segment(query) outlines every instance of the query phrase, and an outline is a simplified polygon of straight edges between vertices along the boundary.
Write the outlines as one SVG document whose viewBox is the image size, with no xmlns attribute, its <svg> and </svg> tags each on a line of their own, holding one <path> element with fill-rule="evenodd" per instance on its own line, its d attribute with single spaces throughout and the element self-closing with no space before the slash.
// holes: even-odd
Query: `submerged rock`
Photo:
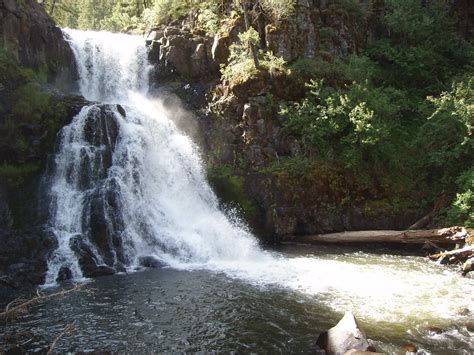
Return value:
<svg viewBox="0 0 474 355">
<path fill-rule="evenodd" d="M 117 272 L 116 271 L 114 268 L 104 265 L 99 265 L 93 270 L 87 273 L 87 277 L 95 278 L 96 277 L 113 275 Z"/>
<path fill-rule="evenodd" d="M 327 355 L 337 355 L 349 353 L 354 354 L 361 351 L 363 352 L 375 350 L 368 343 L 365 333 L 361 328 L 353 314 L 349 312 L 347 312 L 337 325 L 327 331 L 320 334 L 316 343 L 320 347 L 325 350 Z"/>
<path fill-rule="evenodd" d="M 144 267 L 153 268 L 159 268 L 163 266 L 163 263 L 153 256 L 141 256 L 139 259 L 139 264 Z"/>
</svg>

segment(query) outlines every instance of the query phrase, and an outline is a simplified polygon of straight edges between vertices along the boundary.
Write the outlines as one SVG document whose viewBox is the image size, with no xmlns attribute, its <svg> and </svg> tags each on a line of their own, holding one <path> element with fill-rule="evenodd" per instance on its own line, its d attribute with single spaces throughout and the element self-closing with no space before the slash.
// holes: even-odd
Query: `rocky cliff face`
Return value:
<svg viewBox="0 0 474 355">
<path fill-rule="evenodd" d="M 209 178 L 224 203 L 238 202 L 245 216 L 260 234 L 274 240 L 292 238 L 296 235 L 365 229 L 405 229 L 425 213 L 415 202 L 402 204 L 388 191 L 381 186 L 360 186 L 348 172 L 341 168 L 313 167 L 303 174 L 293 173 L 278 168 L 280 161 L 301 151 L 298 141 L 283 129 L 285 119 L 278 115 L 278 102 L 296 100 L 302 97 L 307 89 L 301 79 L 293 76 L 271 76 L 264 73 L 237 85 L 220 82 L 215 68 L 217 64 L 225 63 L 229 54 L 229 46 L 237 40 L 236 33 L 242 30 L 242 19 L 236 19 L 227 33 L 220 33 L 213 38 L 191 35 L 189 30 L 163 29 L 151 41 L 151 58 L 161 72 L 167 65 L 175 71 L 169 76 L 157 76 L 157 85 L 172 85 L 171 89 L 185 100 L 194 102 L 192 109 L 202 112 L 198 120 L 205 137 L 204 147 L 209 167 Z M 324 0 L 299 0 L 297 4 L 296 12 L 291 18 L 276 25 L 267 18 L 261 16 L 253 19 L 253 24 L 258 30 L 262 41 L 261 46 L 270 50 L 290 63 L 299 59 L 319 57 L 329 62 L 340 56 L 362 53 L 369 38 L 379 38 L 387 34 L 380 20 L 384 15 L 384 1 L 361 1 L 356 5 L 352 2 Z M 460 31 L 468 38 L 473 29 L 469 22 L 473 11 L 469 2 L 453 1 L 453 12 L 456 16 Z M 180 46 L 160 51 L 160 45 L 169 48 L 173 38 L 180 38 Z M 186 64 L 189 58 L 197 58 L 197 52 L 202 52 L 201 59 L 193 61 L 194 67 Z M 407 202 L 417 196 L 406 196 Z"/>
<path fill-rule="evenodd" d="M 74 76 L 74 58 L 71 49 L 63 37 L 62 31 L 58 28 L 46 13 L 43 7 L 34 0 L 17 1 L 15 0 L 0 0 L 0 47 L 2 47 L 22 66 L 38 70 L 46 71 L 50 78 L 67 80 Z"/>
<path fill-rule="evenodd" d="M 57 86 L 62 90 L 73 87 L 75 75 L 75 67 L 73 54 L 61 31 L 46 14 L 42 6 L 33 0 L 16 1 L 12 0 L 0 0 L 0 245 L 0 285 L 19 287 L 23 282 L 35 284 L 41 283 L 45 266 L 45 258 L 54 241 L 42 237 L 41 232 L 40 186 L 41 174 L 46 164 L 48 154 L 52 151 L 57 131 L 74 116 L 85 102 L 81 97 L 67 96 L 57 93 Z"/>
</svg>

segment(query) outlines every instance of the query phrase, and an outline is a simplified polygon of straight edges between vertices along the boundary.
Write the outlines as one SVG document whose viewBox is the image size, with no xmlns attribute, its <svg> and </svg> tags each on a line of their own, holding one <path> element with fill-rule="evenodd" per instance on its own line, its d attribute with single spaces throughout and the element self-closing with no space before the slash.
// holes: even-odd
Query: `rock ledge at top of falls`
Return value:
<svg viewBox="0 0 474 355">
<path fill-rule="evenodd" d="M 215 44 L 212 38 L 195 34 L 183 28 L 168 26 L 150 32 L 147 37 L 147 43 L 150 49 L 149 58 L 150 62 L 155 66 L 156 80 L 161 81 L 177 74 L 182 77 L 192 80 L 211 80 L 218 77 L 219 73 L 219 68 L 225 48 Z"/>
<path fill-rule="evenodd" d="M 26 0 L 21 2 L 14 0 L 0 0 L 0 47 L 3 47 L 20 65 L 37 70 L 42 70 L 46 69 L 50 79 L 57 78 L 61 81 L 69 81 L 75 77 L 75 62 L 73 54 L 67 42 L 63 37 L 61 29 L 57 27 L 51 18 L 47 14 L 42 6 L 33 0 Z"/>
</svg>

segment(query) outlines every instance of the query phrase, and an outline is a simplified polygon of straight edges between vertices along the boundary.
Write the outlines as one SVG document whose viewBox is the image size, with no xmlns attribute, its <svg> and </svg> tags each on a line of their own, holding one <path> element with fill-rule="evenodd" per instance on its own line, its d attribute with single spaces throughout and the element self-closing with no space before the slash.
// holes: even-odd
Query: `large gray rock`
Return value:
<svg viewBox="0 0 474 355">
<path fill-rule="evenodd" d="M 363 352 L 371 350 L 371 348 L 367 340 L 365 333 L 361 328 L 353 314 L 349 312 L 347 312 L 337 325 L 327 331 L 328 332 L 321 333 L 317 341 L 317 345 L 325 350 L 327 355 L 342 355 L 348 353 L 353 353 L 357 351 L 361 351 Z"/>
</svg>

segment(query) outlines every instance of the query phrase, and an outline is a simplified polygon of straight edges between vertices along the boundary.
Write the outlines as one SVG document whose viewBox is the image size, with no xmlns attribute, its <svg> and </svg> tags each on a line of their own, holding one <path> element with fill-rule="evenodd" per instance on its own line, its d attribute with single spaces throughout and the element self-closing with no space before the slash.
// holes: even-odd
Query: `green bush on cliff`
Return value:
<svg viewBox="0 0 474 355">
<path fill-rule="evenodd" d="M 295 9 L 296 0 L 260 0 L 260 4 L 262 8 L 266 13 L 271 15 L 273 19 L 277 22 L 284 19 L 288 17 L 294 13 Z"/>
<path fill-rule="evenodd" d="M 227 66 L 221 67 L 222 79 L 227 81 L 232 85 L 244 82 L 257 75 L 262 69 L 272 75 L 286 74 L 287 72 L 286 63 L 283 58 L 275 56 L 272 52 L 266 51 L 259 51 L 258 55 L 259 59 L 260 69 L 257 69 L 251 53 L 250 45 L 256 46 L 260 40 L 258 32 L 252 27 L 247 31 L 238 34 L 240 43 L 232 44 L 230 47 L 230 53 Z"/>
<path fill-rule="evenodd" d="M 399 128 L 399 112 L 398 97 L 394 95 L 392 90 L 385 90 L 355 83 L 346 90 L 341 90 L 323 86 L 323 81 L 309 83 L 310 90 L 308 96 L 300 103 L 282 107 L 281 114 L 287 118 L 284 128 L 300 138 L 307 154 L 322 162 L 333 164 L 341 164 L 349 169 L 357 171 L 377 170 L 381 171 L 396 170 L 404 161 L 401 157 L 401 152 L 407 153 L 406 138 Z"/>
<path fill-rule="evenodd" d="M 454 225 L 464 225 L 471 228 L 474 228 L 474 168 L 471 168 L 470 170 L 462 174 L 458 179 L 457 183 L 459 187 L 459 191 L 456 195 L 456 197 L 447 212 L 447 221 Z"/>
</svg>

